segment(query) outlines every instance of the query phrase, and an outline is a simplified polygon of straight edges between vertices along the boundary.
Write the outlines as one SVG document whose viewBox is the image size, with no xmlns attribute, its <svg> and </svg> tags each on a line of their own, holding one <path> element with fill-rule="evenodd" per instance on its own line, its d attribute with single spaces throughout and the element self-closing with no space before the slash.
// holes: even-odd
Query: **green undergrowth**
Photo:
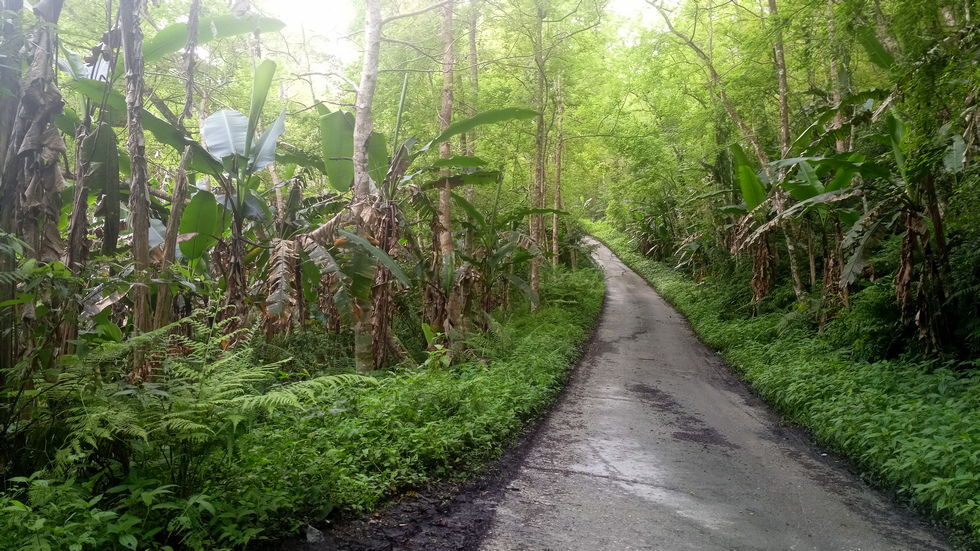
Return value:
<svg viewBox="0 0 980 551">
<path fill-rule="evenodd" d="M 820 443 L 846 456 L 870 482 L 895 492 L 898 497 L 955 529 L 957 544 L 964 549 L 980 549 L 980 371 L 975 366 L 955 367 L 905 359 L 870 361 L 855 359 L 854 349 L 837 345 L 829 338 L 823 338 L 785 312 L 775 312 L 752 317 L 731 315 L 732 305 L 726 303 L 730 294 L 725 282 L 694 282 L 689 276 L 641 255 L 626 238 L 604 223 L 587 223 L 587 230 L 604 243 L 684 315 L 704 342 L 722 353 L 726 359 L 767 400 L 792 421 L 808 429 Z"/>
<path fill-rule="evenodd" d="M 541 309 L 533 314 L 525 303 L 489 320 L 490 330 L 467 340 L 462 360 L 446 368 L 439 355 L 419 368 L 374 373 L 371 377 L 337 373 L 344 363 L 329 359 L 341 351 L 320 350 L 273 363 L 259 345 L 240 346 L 233 352 L 222 352 L 222 336 L 203 321 L 196 322 L 194 337 L 180 338 L 181 354 L 169 354 L 159 363 L 154 384 L 131 385 L 111 374 L 114 368 L 124 369 L 131 347 L 150 347 L 156 338 L 174 350 L 173 337 L 149 335 L 126 345 L 96 354 L 90 362 L 71 367 L 50 392 L 38 426 L 49 444 L 31 452 L 40 466 L 33 475 L 7 478 L 0 496 L 0 549 L 110 550 L 123 549 L 239 549 L 258 540 L 290 535 L 306 522 L 367 512 L 433 479 L 466 476 L 497 455 L 555 400 L 602 305 L 604 286 L 599 270 L 549 270 L 542 284 Z M 311 337 L 307 345 L 342 346 L 347 337 Z M 281 342 L 280 350 L 302 348 L 303 337 L 296 342 Z M 314 364 L 323 364 L 327 374 L 309 372 Z"/>
</svg>

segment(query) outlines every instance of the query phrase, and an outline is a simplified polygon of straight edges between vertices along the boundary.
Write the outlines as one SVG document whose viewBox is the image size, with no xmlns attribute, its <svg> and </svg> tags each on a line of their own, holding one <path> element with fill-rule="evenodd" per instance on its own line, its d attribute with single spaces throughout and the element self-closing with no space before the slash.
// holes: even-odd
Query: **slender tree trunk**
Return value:
<svg viewBox="0 0 980 551">
<path fill-rule="evenodd" d="M 553 206 L 556 211 L 561 210 L 562 206 L 561 185 L 563 150 L 563 121 L 564 109 L 563 98 L 561 92 L 561 82 L 559 81 L 557 88 L 557 135 L 556 140 L 555 163 L 554 202 Z M 558 266 L 560 257 L 559 234 L 560 228 L 559 221 L 559 215 L 555 212 L 552 216 L 552 262 L 553 266 Z"/>
<path fill-rule="evenodd" d="M 843 127 L 844 121 L 844 114 L 839 107 L 843 96 L 843 87 L 840 62 L 840 49 L 837 42 L 837 38 L 835 18 L 835 0 L 828 0 L 828 33 L 830 44 L 829 68 L 831 77 L 832 91 L 832 100 L 839 109 L 835 115 L 832 129 L 839 129 Z M 849 139 L 838 135 L 835 142 L 836 152 L 843 153 L 850 149 Z"/>
<path fill-rule="evenodd" d="M 893 56 L 897 54 L 899 50 L 899 46 L 889 30 L 889 24 L 881 6 L 880 0 L 873 0 L 873 6 L 874 16 L 877 34 L 882 46 Z"/>
<path fill-rule="evenodd" d="M 75 186 L 72 209 L 69 221 L 68 232 L 68 243 L 66 253 L 67 259 L 66 266 L 76 274 L 87 264 L 89 250 L 87 241 L 88 233 L 88 199 L 89 191 L 86 179 L 90 166 L 89 160 L 84 149 L 84 144 L 89 137 L 91 119 L 87 115 L 80 125 L 76 134 L 76 163 Z"/>
<path fill-rule="evenodd" d="M 547 86 L 545 70 L 545 61 L 543 49 L 543 30 L 545 14 L 543 9 L 539 7 L 535 24 L 534 60 L 536 71 L 535 106 L 539 113 L 536 119 L 534 177 L 533 185 L 531 191 L 531 209 L 540 209 L 544 208 L 547 162 L 547 133 L 545 125 L 545 118 Z M 543 247 L 545 242 L 543 214 L 531 214 L 530 219 L 531 241 Z M 531 261 L 531 289 L 534 294 L 538 294 L 540 289 L 540 281 L 541 259 L 540 255 L 535 255 Z M 532 304 L 532 310 L 536 310 L 537 304 Z"/>
<path fill-rule="evenodd" d="M 829 313 L 837 308 L 838 300 L 846 306 L 849 302 L 847 286 L 841 284 L 840 277 L 843 267 L 842 241 L 843 237 L 838 217 L 834 212 L 824 229 L 824 272 L 820 326 L 818 330 L 823 331 Z M 841 71 L 848 70 L 840 65 L 840 49 L 837 42 L 835 15 L 835 0 L 828 0 L 828 35 L 831 44 L 829 62 L 832 90 L 832 100 L 838 108 L 831 129 L 838 130 L 844 126 L 844 113 L 841 104 L 844 86 Z M 838 155 L 847 152 L 851 148 L 850 137 L 838 135 L 835 140 L 835 148 Z"/>
<path fill-rule="evenodd" d="M 192 154 L 189 146 L 184 153 L 177 173 L 170 213 L 165 234 L 162 257 L 160 263 L 159 273 L 166 279 L 168 270 L 175 260 L 178 243 L 179 228 L 185 206 L 185 197 L 187 192 L 188 178 L 186 168 Z M 169 283 L 164 283 L 157 286 L 157 300 L 153 328 L 158 329 L 170 323 L 172 307 L 172 295 Z"/>
<path fill-rule="evenodd" d="M 139 333 L 149 331 L 152 325 L 150 317 L 149 296 L 146 278 L 150 270 L 149 243 L 149 201 L 147 159 L 145 153 L 145 138 L 142 125 L 142 115 L 144 91 L 143 71 L 144 65 L 142 54 L 143 40 L 139 13 L 144 0 L 121 0 L 119 9 L 126 77 L 126 97 L 128 128 L 127 147 L 131 162 L 131 178 L 129 204 L 133 237 L 133 253 L 138 281 L 132 290 L 133 298 L 134 329 Z"/>
<path fill-rule="evenodd" d="M 478 4 L 481 0 L 471 0 L 468 32 L 469 54 L 468 59 L 469 63 L 470 99 L 467 108 L 467 117 L 476 116 L 479 97 L 479 78 L 477 40 Z M 472 157 L 476 155 L 476 130 L 472 130 L 467 136 L 465 154 Z M 468 229 L 466 233 L 465 250 L 468 255 L 472 256 L 474 252 L 474 237 L 472 229 Z M 475 188 L 474 184 L 467 184 L 465 191 L 465 199 L 471 204 L 475 198 Z"/>
<path fill-rule="evenodd" d="M 87 115 L 79 126 L 76 135 L 76 163 L 75 186 L 71 211 L 68 227 L 68 241 L 66 251 L 66 266 L 75 274 L 80 274 L 88 262 L 89 257 L 88 222 L 88 203 L 89 191 L 86 179 L 90 166 L 88 156 L 84 146 L 89 137 L 91 119 Z M 65 305 L 64 312 L 58 331 L 60 338 L 59 350 L 61 355 L 71 353 L 74 347 L 72 343 L 78 337 L 78 303 L 72 302 Z"/>
<path fill-rule="evenodd" d="M 779 17 L 776 0 L 768 0 L 769 14 L 775 31 L 774 50 L 774 56 L 778 80 L 780 124 L 779 132 L 781 158 L 789 158 L 791 144 L 788 98 L 788 81 L 781 19 Z M 796 222 L 788 220 L 783 228 L 790 262 L 791 275 L 796 296 L 798 300 L 803 300 L 806 294 L 798 256 L 797 247 L 800 240 L 800 228 Z M 786 193 L 781 187 L 776 186 L 776 204 L 778 212 L 784 211 L 788 200 Z M 781 169 L 778 176 L 782 180 L 786 174 L 786 169 Z"/>
<path fill-rule="evenodd" d="M 188 39 L 183 56 L 185 67 L 185 103 L 178 121 L 182 124 L 183 120 L 192 116 L 194 101 L 194 78 L 196 63 L 196 48 L 198 40 L 199 28 L 199 22 L 201 10 L 201 0 L 192 0 L 189 12 L 187 25 L 188 31 Z"/>
<path fill-rule="evenodd" d="M 782 158 L 788 158 L 791 145 L 788 99 L 788 82 L 782 30 L 782 23 L 778 15 L 776 0 L 768 0 L 770 15 L 775 32 L 774 56 L 778 79 L 780 126 L 779 132 L 780 140 L 780 146 Z"/>
<path fill-rule="evenodd" d="M 358 227 L 362 233 L 369 233 L 371 229 L 362 214 L 371 207 L 371 188 L 368 163 L 368 141 L 373 130 L 372 103 L 377 84 L 382 22 L 381 5 L 380 0 L 366 0 L 364 48 L 361 77 L 355 102 L 354 146 L 353 151 L 354 177 L 352 207 Z M 355 338 L 355 362 L 357 370 L 363 372 L 375 370 L 374 335 L 375 331 L 374 324 L 373 300 L 369 295 L 368 298 L 355 298 L 355 305 L 357 313 L 353 327 Z"/>
<path fill-rule="evenodd" d="M 367 144 L 373 129 L 372 103 L 377 85 L 382 23 L 381 4 L 380 0 L 365 0 L 366 12 L 364 48 L 361 77 L 355 102 L 354 146 L 353 159 L 355 171 L 353 189 L 354 212 L 358 214 L 368 202 L 371 192 L 368 165 Z"/>
<path fill-rule="evenodd" d="M 478 16 L 478 0 L 471 0 L 468 15 L 468 39 L 469 89 L 468 100 L 464 102 L 466 116 L 471 117 L 476 114 L 479 95 L 478 53 L 477 49 L 476 32 Z M 463 318 L 466 314 L 475 310 L 473 306 L 473 296 L 477 289 L 474 277 L 467 277 L 459 287 L 459 302 Z M 473 258 L 475 254 L 475 233 L 472 216 L 467 215 L 467 221 L 463 241 L 463 250 L 468 257 Z M 475 129 L 461 135 L 461 148 L 466 156 L 476 157 L 476 133 Z M 466 201 L 472 204 L 475 198 L 475 185 L 467 184 L 465 188 L 464 197 Z M 482 328 L 482 320 L 477 320 L 476 324 Z"/>
<path fill-rule="evenodd" d="M 443 80 L 442 99 L 440 117 L 440 131 L 445 131 L 452 122 L 454 61 L 453 10 L 455 2 L 449 1 L 443 7 L 442 34 L 443 58 L 442 62 Z M 454 266 L 454 245 L 452 233 L 452 190 L 449 180 L 450 171 L 446 168 L 443 172 L 444 182 L 440 189 L 439 198 L 440 254 L 442 263 L 450 262 Z M 455 283 L 448 286 L 449 296 L 444 297 L 445 305 L 445 318 L 441 325 L 447 336 L 455 329 L 462 329 L 462 309 L 461 298 L 455 288 Z M 449 141 L 440 143 L 440 157 L 446 159 L 451 157 L 451 145 Z"/>
</svg>

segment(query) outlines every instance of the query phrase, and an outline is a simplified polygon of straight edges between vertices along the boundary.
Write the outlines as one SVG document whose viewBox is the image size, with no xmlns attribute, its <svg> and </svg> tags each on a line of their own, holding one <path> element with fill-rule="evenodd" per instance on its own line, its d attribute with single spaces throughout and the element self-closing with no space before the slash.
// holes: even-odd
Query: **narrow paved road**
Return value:
<svg viewBox="0 0 980 551">
<path fill-rule="evenodd" d="M 808 443 L 797 430 L 780 426 L 779 419 L 730 372 L 719 357 L 698 341 L 682 317 L 602 245 L 596 253 L 606 271 L 607 303 L 596 335 L 563 399 L 546 423 L 504 500 L 498 505 L 491 528 L 481 548 L 485 551 L 661 550 L 665 551 L 770 550 L 945 550 L 950 546 L 934 531 L 863 484 L 836 461 Z"/>
</svg>

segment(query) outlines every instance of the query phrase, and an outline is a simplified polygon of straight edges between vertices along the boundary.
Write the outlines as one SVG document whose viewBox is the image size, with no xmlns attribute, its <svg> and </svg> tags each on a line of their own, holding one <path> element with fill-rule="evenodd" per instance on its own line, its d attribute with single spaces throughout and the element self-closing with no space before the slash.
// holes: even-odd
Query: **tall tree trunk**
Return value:
<svg viewBox="0 0 980 551">
<path fill-rule="evenodd" d="M 788 80 L 782 29 L 783 23 L 779 17 L 776 0 L 768 0 L 769 14 L 774 30 L 774 57 L 778 80 L 780 124 L 779 133 L 781 158 L 789 158 L 791 144 L 788 98 Z M 784 227 L 784 233 L 790 264 L 791 275 L 795 293 L 798 300 L 803 300 L 806 294 L 800 267 L 799 257 L 797 247 L 800 240 L 800 228 L 796 222 L 789 220 Z M 775 190 L 777 211 L 781 212 L 785 210 L 788 199 L 784 190 L 777 185 Z M 781 169 L 778 177 L 782 180 L 786 174 L 786 169 Z"/>
<path fill-rule="evenodd" d="M 189 146 L 184 153 L 177 173 L 171 206 L 171 210 L 166 229 L 159 272 L 166 279 L 168 270 L 175 260 L 178 242 L 179 227 L 184 209 L 188 183 L 188 177 L 186 168 L 192 154 Z M 168 282 L 157 286 L 157 300 L 153 328 L 158 329 L 170 323 L 172 307 L 172 295 Z"/>
<path fill-rule="evenodd" d="M 382 23 L 381 4 L 380 0 L 365 0 L 366 9 L 365 18 L 364 49 L 360 82 L 358 86 L 355 105 L 354 146 L 353 156 L 354 172 L 353 194 L 354 210 L 358 215 L 368 202 L 371 191 L 368 165 L 367 144 L 373 129 L 372 103 L 377 85 Z"/>
<path fill-rule="evenodd" d="M 828 34 L 830 45 L 829 67 L 831 79 L 833 104 L 839 108 L 835 115 L 832 128 L 839 129 L 843 127 L 844 121 L 844 113 L 839 106 L 843 96 L 843 79 L 841 73 L 842 68 L 839 59 L 841 51 L 837 41 L 835 17 L 835 0 L 828 0 Z M 837 135 L 835 145 L 837 153 L 843 153 L 850 149 L 849 138 Z M 842 70 L 847 70 L 845 65 Z"/>
<path fill-rule="evenodd" d="M 90 160 L 85 150 L 84 145 L 90 136 L 90 128 L 91 120 L 87 115 L 80 125 L 75 137 L 76 141 L 75 187 L 73 198 L 73 204 L 68 227 L 68 241 L 66 253 L 67 267 L 75 273 L 80 272 L 87 262 L 89 250 L 87 239 L 88 235 L 88 199 L 89 191 L 87 181 L 87 173 L 90 168 Z M 96 135 L 94 139 L 99 140 Z"/>
<path fill-rule="evenodd" d="M 467 116 L 472 117 L 476 115 L 479 98 L 479 78 L 477 40 L 478 4 L 481 0 L 471 0 L 468 25 L 469 65 L 470 97 L 467 107 Z M 476 129 L 468 133 L 466 143 L 465 154 L 472 157 L 476 156 Z M 472 229 L 467 229 L 465 240 L 465 250 L 468 255 L 472 256 L 474 252 L 474 237 Z M 465 191 L 465 199 L 471 204 L 475 198 L 475 188 L 474 184 L 467 184 Z"/>
<path fill-rule="evenodd" d="M 383 19 L 380 0 L 365 0 L 365 27 L 361 77 L 355 102 L 355 114 L 353 159 L 354 173 L 352 209 L 360 232 L 370 237 L 375 230 L 374 223 L 384 217 L 385 207 L 378 208 L 374 205 L 376 197 L 372 197 L 367 148 L 373 128 L 372 101 L 377 85 L 382 25 L 392 20 L 421 14 L 441 5 L 435 4 L 417 11 L 402 14 Z M 355 363 L 358 371 L 368 371 L 376 368 L 374 347 L 380 342 L 386 347 L 389 341 L 387 337 L 388 327 L 383 327 L 375 334 L 372 297 L 355 299 L 356 319 L 353 328 L 355 335 Z"/>
<path fill-rule="evenodd" d="M 128 129 L 127 148 L 130 156 L 131 174 L 129 205 L 133 238 L 133 251 L 138 283 L 132 287 L 134 331 L 141 333 L 151 330 L 152 322 L 150 317 L 149 296 L 146 280 L 150 270 L 149 243 L 149 200 L 147 160 L 145 154 L 145 139 L 142 123 L 144 84 L 143 74 L 144 66 L 142 53 L 143 41 L 139 12 L 144 4 L 142 0 L 121 0 L 119 9 L 126 78 L 126 98 Z"/>
<path fill-rule="evenodd" d="M 536 80 L 534 104 L 539 113 L 536 119 L 534 175 L 534 179 L 531 191 L 531 209 L 544 209 L 547 162 L 547 134 L 544 113 L 546 109 L 547 91 L 543 45 L 543 30 L 545 14 L 543 8 L 539 6 L 535 23 L 534 61 L 536 70 Z M 531 214 L 530 219 L 531 240 L 539 246 L 543 247 L 545 243 L 543 214 Z M 531 261 L 531 280 L 530 284 L 532 293 L 538 294 L 540 289 L 540 281 L 541 259 L 540 255 L 535 255 Z M 534 303 L 531 310 L 536 310 L 538 304 Z"/>
<path fill-rule="evenodd" d="M 824 271 L 821 313 L 819 331 L 822 333 L 826 324 L 828 313 L 837 308 L 838 300 L 845 306 L 849 304 L 848 287 L 841 284 L 840 277 L 844 263 L 842 248 L 843 237 L 840 222 L 836 213 L 832 213 L 824 230 Z M 840 71 L 847 71 L 846 65 L 841 66 L 840 54 L 841 50 L 837 41 L 835 14 L 835 0 L 828 0 L 828 35 L 830 43 L 829 69 L 832 88 L 832 99 L 837 109 L 831 128 L 838 131 L 844 125 L 844 113 L 841 104 L 844 91 L 844 79 Z M 850 137 L 838 135 L 835 140 L 835 148 L 838 155 L 847 152 L 851 148 Z"/>
<path fill-rule="evenodd" d="M 0 158 L 0 231 L 21 237 L 31 248 L 29 255 L 44 263 L 62 259 L 64 249 L 58 225 L 61 213 L 61 193 L 64 182 L 58 161 L 66 151 L 66 144 L 54 124 L 54 117 L 62 112 L 64 102 L 55 81 L 54 58 L 57 51 L 57 26 L 64 0 L 55 0 L 35 5 L 34 12 L 37 22 L 35 34 L 28 40 L 22 39 L 20 22 L 24 3 L 17 0 L 3 0 L 1 7 L 6 10 L 1 25 L 5 38 L 0 44 L 0 52 L 8 62 L 0 63 L 0 83 L 6 90 L 0 96 L 0 143 L 3 147 Z M 18 319 L 13 308 L 4 308 L 0 336 L 0 385 L 6 383 L 7 369 L 14 367 L 24 349 L 19 337 L 24 320 Z M 0 271 L 15 271 L 18 261 L 14 255 L 0 253 Z M 12 282 L 0 285 L 0 301 L 15 298 L 16 287 Z M 61 304 L 49 304 L 52 311 L 59 310 Z M 26 61 L 26 72 L 21 73 L 22 61 Z"/>
<path fill-rule="evenodd" d="M 441 107 L 439 119 L 440 132 L 445 131 L 450 125 L 452 120 L 453 94 L 453 2 L 449 1 L 443 8 L 442 33 L 443 58 L 442 62 L 443 84 L 441 98 Z M 442 174 L 445 179 L 439 193 L 440 245 L 440 251 L 444 257 L 450 255 L 454 252 L 454 246 L 452 238 L 451 210 L 451 193 L 452 189 L 448 178 L 450 174 L 449 169 L 444 169 Z M 451 144 L 448 140 L 439 144 L 439 150 L 440 158 L 447 159 L 451 157 Z"/>
<path fill-rule="evenodd" d="M 187 25 L 188 33 L 188 39 L 183 56 L 185 73 L 185 104 L 178 121 L 182 124 L 183 120 L 192 116 L 194 101 L 194 76 L 196 64 L 196 49 L 199 31 L 199 23 L 201 11 L 201 0 L 192 0 L 189 12 Z"/>
<path fill-rule="evenodd" d="M 555 174 L 553 206 L 556 211 L 560 211 L 562 207 L 561 188 L 562 164 L 563 148 L 563 123 L 564 107 L 563 98 L 561 92 L 561 82 L 559 81 L 557 87 L 557 129 L 555 160 Z M 560 222 L 558 213 L 552 214 L 552 262 L 554 266 L 558 266 L 560 253 L 559 238 Z"/>
<path fill-rule="evenodd" d="M 370 233 L 371 229 L 362 213 L 371 208 L 371 188 L 368 164 L 368 141 L 373 130 L 372 103 L 377 84 L 382 22 L 381 7 L 381 0 L 365 0 L 365 35 L 361 77 L 355 102 L 354 146 L 353 153 L 354 177 L 352 207 L 357 225 L 362 233 Z M 357 370 L 362 372 L 375 370 L 374 329 L 373 301 L 370 295 L 366 298 L 355 298 L 355 308 L 357 313 L 353 327 L 355 338 L 355 364 Z"/>
<path fill-rule="evenodd" d="M 454 66 L 454 44 L 453 21 L 454 0 L 449 0 L 443 7 L 442 34 L 443 58 L 442 62 L 443 80 L 442 99 L 440 117 L 440 131 L 445 131 L 452 123 Z M 452 229 L 452 190 L 448 177 L 451 173 L 447 169 L 442 172 L 445 179 L 439 195 L 440 227 L 440 251 L 443 263 L 449 262 L 455 267 L 455 248 Z M 441 325 L 448 338 L 455 331 L 462 330 L 463 298 L 453 281 L 447 288 L 450 294 L 445 297 L 445 319 Z M 451 145 L 449 141 L 440 143 L 440 158 L 447 159 L 451 157 Z M 454 277 L 455 268 L 450 276 Z"/>
</svg>

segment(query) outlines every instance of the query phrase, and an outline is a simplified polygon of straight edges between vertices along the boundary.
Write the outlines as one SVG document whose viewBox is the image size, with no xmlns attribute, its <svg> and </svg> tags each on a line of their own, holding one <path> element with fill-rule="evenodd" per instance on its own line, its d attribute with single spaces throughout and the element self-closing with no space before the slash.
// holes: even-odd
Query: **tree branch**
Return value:
<svg viewBox="0 0 980 551">
<path fill-rule="evenodd" d="M 442 7 L 451 2 L 451 0 L 445 0 L 441 2 L 416 11 L 390 16 L 381 20 L 381 25 L 383 26 L 391 22 L 399 19 L 411 17 L 422 14 L 435 9 Z"/>
</svg>

